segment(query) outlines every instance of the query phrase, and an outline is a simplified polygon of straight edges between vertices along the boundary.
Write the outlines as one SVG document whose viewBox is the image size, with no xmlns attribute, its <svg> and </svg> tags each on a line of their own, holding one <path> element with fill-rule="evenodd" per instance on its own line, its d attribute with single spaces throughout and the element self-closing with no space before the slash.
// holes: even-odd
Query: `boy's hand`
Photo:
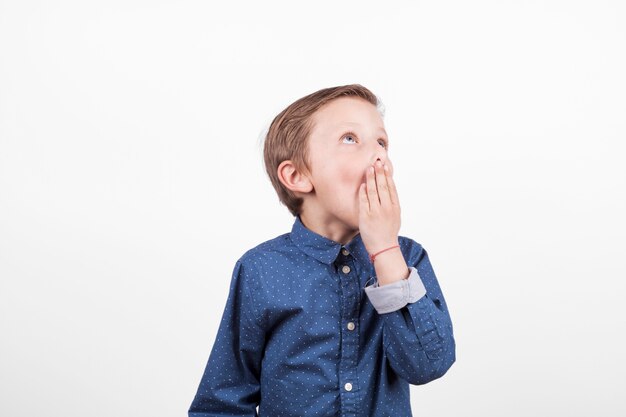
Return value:
<svg viewBox="0 0 626 417">
<path fill-rule="evenodd" d="M 391 173 L 390 167 L 383 168 L 382 162 L 378 160 L 375 165 L 374 172 L 370 172 L 372 167 L 368 167 L 366 175 L 366 182 L 361 185 L 359 191 L 359 229 L 364 244 L 369 254 L 373 254 L 379 251 L 398 244 L 398 235 L 401 223 L 400 208 L 397 192 Z"/>
</svg>

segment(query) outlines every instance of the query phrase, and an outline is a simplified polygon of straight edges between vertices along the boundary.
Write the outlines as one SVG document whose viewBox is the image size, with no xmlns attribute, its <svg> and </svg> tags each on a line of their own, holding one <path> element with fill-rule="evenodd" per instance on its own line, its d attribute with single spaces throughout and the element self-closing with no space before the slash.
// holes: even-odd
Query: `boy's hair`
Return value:
<svg viewBox="0 0 626 417">
<path fill-rule="evenodd" d="M 324 105 L 335 99 L 342 97 L 358 97 L 366 100 L 376 106 L 382 116 L 384 116 L 384 108 L 380 99 L 367 88 L 359 84 L 351 84 L 322 89 L 301 98 L 292 103 L 275 117 L 270 125 L 264 141 L 264 160 L 265 168 L 273 186 L 278 194 L 280 202 L 286 206 L 293 216 L 300 214 L 303 200 L 282 184 L 278 178 L 277 169 L 281 162 L 291 159 L 299 172 L 310 173 L 309 138 L 312 128 L 312 115 Z"/>
</svg>

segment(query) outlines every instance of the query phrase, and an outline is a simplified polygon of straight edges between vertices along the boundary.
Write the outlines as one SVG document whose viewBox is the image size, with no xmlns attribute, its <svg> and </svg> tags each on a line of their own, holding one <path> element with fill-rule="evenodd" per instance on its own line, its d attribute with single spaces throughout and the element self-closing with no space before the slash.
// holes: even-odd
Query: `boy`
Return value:
<svg viewBox="0 0 626 417">
<path fill-rule="evenodd" d="M 411 238 L 398 235 L 400 227 L 400 207 L 388 150 L 389 144 L 376 95 L 357 84 L 324 89 L 299 99 L 277 115 L 270 126 L 264 145 L 264 165 L 282 204 L 296 217 L 291 231 L 253 247 L 237 260 L 231 279 L 230 290 L 217 335 L 202 379 L 189 411 L 189 417 L 238 416 L 288 417 L 293 416 L 357 416 L 412 417 L 409 384 L 424 384 L 444 375 L 455 361 L 455 344 L 449 311 L 425 249 Z"/>
</svg>

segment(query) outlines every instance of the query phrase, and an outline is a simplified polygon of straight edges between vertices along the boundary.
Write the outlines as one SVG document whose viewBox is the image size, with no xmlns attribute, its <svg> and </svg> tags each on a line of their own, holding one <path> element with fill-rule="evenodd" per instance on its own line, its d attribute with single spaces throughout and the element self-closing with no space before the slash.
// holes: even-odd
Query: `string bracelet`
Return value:
<svg viewBox="0 0 626 417">
<path fill-rule="evenodd" d="M 375 257 L 381 253 L 394 248 L 399 247 L 399 245 L 395 245 L 388 248 L 382 250 L 372 255 L 369 255 L 371 263 L 374 263 Z"/>
</svg>

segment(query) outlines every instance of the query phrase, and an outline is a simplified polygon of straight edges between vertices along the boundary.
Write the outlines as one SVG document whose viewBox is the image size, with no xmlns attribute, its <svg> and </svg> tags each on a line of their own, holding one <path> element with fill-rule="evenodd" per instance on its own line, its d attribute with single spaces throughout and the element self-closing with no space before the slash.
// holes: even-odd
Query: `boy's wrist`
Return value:
<svg viewBox="0 0 626 417">
<path fill-rule="evenodd" d="M 376 255 L 374 265 L 379 286 L 390 284 L 394 282 L 408 278 L 410 274 L 410 271 L 402 253 L 399 247 L 389 250 Z"/>
</svg>

